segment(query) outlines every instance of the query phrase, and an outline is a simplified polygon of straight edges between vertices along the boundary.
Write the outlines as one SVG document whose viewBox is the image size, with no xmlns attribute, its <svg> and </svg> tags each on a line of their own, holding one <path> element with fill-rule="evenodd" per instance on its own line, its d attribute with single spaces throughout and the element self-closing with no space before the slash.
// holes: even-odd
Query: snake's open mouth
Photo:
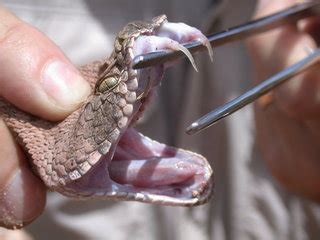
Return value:
<svg viewBox="0 0 320 240">
<path fill-rule="evenodd" d="M 208 186 L 208 180 L 211 176 L 211 170 L 205 159 L 201 156 L 192 152 L 167 146 L 142 135 L 132 128 L 129 128 L 122 136 L 117 146 L 112 160 L 108 167 L 110 178 L 118 185 L 120 189 L 133 193 L 139 193 L 165 197 L 166 196 L 173 199 L 182 200 L 186 201 L 191 199 L 204 197 L 211 186 Z"/>
<path fill-rule="evenodd" d="M 168 186 L 186 182 L 195 177 L 197 173 L 203 174 L 202 164 L 197 162 L 196 156 L 192 159 L 184 159 L 188 154 L 162 144 L 156 142 L 138 133 L 133 129 L 131 128 L 123 135 L 118 145 L 112 162 L 110 163 L 109 170 L 110 177 L 115 181 L 122 184 L 128 184 L 137 187 L 145 187 L 150 188 L 155 187 Z M 202 166 L 197 168 L 197 164 Z"/>
</svg>

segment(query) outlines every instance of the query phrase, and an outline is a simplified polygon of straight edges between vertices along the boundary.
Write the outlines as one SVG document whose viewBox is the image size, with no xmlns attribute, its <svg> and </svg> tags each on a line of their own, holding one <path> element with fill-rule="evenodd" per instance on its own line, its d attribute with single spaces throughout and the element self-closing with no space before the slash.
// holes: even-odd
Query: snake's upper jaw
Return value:
<svg viewBox="0 0 320 240">
<path fill-rule="evenodd" d="M 175 23 L 164 21 L 159 27 L 154 30 L 154 35 L 143 35 L 138 37 L 135 42 L 133 50 L 134 55 L 146 54 L 147 53 L 166 50 L 179 51 L 183 52 L 186 56 L 192 65 L 195 70 L 198 71 L 194 58 L 190 52 L 183 44 L 195 41 L 199 42 L 207 48 L 209 56 L 211 61 L 213 61 L 213 51 L 209 41 L 199 30 L 183 23 Z M 168 66 L 173 65 L 170 62 L 165 65 Z"/>
</svg>

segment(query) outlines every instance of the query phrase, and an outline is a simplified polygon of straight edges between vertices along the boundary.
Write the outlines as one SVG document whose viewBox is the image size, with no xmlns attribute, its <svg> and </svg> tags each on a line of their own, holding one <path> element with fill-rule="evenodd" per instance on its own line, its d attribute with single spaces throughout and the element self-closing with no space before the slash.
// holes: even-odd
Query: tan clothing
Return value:
<svg viewBox="0 0 320 240">
<path fill-rule="evenodd" d="M 250 65 L 243 46 L 239 42 L 214 49 L 214 63 L 210 62 L 206 54 L 199 55 L 196 60 L 200 73 L 194 72 L 188 61 L 183 61 L 168 71 L 159 92 L 157 100 L 146 114 L 139 127 L 146 135 L 165 143 L 194 150 L 206 156 L 212 164 L 215 174 L 216 189 L 214 198 L 206 205 L 194 208 L 164 207 L 128 202 L 89 201 L 85 202 L 68 199 L 56 193 L 50 193 L 45 213 L 31 225 L 27 229 L 35 239 L 175 239 L 179 240 L 238 239 L 320 239 L 320 207 L 287 192 L 273 180 L 261 159 L 255 144 L 255 136 L 252 110 L 249 106 L 200 134 L 190 137 L 184 133 L 184 129 L 191 121 L 242 92 L 250 86 Z M 243 22 L 249 18 L 254 6 L 254 0 L 226 1 L 222 4 L 214 4 L 222 1 L 198 0 L 172 0 L 168 1 L 148 0 L 125 1 L 82 0 L 65 1 L 61 0 L 7 0 L 2 2 L 20 17 L 39 28 L 58 44 L 74 63 L 80 65 L 110 54 L 114 36 L 128 21 L 139 19 L 150 19 L 155 15 L 166 13 L 170 21 L 181 21 L 197 27 L 220 29 Z M 225 11 L 216 21 L 213 21 L 221 5 Z"/>
</svg>

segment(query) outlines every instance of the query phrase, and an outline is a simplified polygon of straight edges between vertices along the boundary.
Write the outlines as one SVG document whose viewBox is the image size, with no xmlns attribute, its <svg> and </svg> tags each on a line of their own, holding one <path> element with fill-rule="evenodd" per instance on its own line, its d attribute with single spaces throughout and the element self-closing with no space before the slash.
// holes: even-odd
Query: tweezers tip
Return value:
<svg viewBox="0 0 320 240">
<path fill-rule="evenodd" d="M 132 62 L 132 68 L 134 69 L 138 69 L 140 68 L 140 64 L 143 63 L 144 59 L 144 57 L 140 55 L 135 57 L 134 58 Z"/>
<path fill-rule="evenodd" d="M 188 135 L 192 135 L 198 132 L 198 129 L 197 129 L 199 126 L 198 122 L 194 122 L 189 126 L 187 127 L 186 132 Z"/>
</svg>

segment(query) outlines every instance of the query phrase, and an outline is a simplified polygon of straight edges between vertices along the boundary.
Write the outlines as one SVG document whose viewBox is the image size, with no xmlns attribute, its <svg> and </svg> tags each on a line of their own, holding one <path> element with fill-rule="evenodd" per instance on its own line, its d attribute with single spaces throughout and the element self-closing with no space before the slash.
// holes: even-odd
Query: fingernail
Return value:
<svg viewBox="0 0 320 240">
<path fill-rule="evenodd" d="M 27 223 L 31 222 L 34 218 L 40 214 L 43 207 L 43 199 L 41 199 L 41 191 L 42 185 L 39 186 L 39 180 L 33 175 L 28 167 L 20 167 L 12 177 L 7 185 L 0 193 L 0 225 L 9 228 L 21 228 Z M 29 192 L 33 196 L 27 196 Z M 30 191 L 33 187 L 34 191 Z"/>
<path fill-rule="evenodd" d="M 90 88 L 89 84 L 85 81 L 76 69 L 71 65 L 66 63 L 59 60 L 54 60 L 46 64 L 43 71 L 42 80 L 42 84 L 44 89 L 49 96 L 53 98 L 56 103 L 63 107 L 66 107 L 76 105 L 83 101 L 90 92 Z"/>
<path fill-rule="evenodd" d="M 23 209 L 22 204 L 17 204 L 17 200 L 19 199 L 23 199 L 21 186 L 22 184 L 21 171 L 18 170 L 14 177 L 11 180 L 11 181 L 6 187 L 0 194 L 0 220 L 1 224 L 5 224 L 3 225 L 7 227 L 15 226 L 18 228 L 23 225 L 23 219 L 22 221 L 23 213 Z"/>
</svg>

